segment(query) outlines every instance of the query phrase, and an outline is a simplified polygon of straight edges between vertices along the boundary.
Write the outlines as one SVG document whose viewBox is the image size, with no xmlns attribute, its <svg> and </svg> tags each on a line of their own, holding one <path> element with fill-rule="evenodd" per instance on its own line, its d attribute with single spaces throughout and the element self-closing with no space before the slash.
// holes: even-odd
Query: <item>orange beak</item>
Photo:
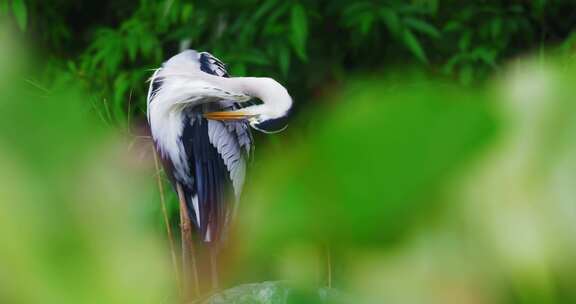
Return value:
<svg viewBox="0 0 576 304">
<path fill-rule="evenodd" d="M 245 112 L 239 111 L 224 111 L 220 112 L 213 112 L 205 113 L 204 116 L 206 119 L 217 120 L 222 120 L 226 121 L 233 120 L 241 120 L 248 119 L 255 116 L 256 115 L 249 114 Z"/>
</svg>

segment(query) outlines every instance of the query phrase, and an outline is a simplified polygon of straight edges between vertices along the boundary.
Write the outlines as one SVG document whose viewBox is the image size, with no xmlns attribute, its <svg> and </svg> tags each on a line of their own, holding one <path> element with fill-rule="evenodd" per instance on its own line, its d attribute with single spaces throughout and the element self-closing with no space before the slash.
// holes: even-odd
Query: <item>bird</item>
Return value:
<svg viewBox="0 0 576 304">
<path fill-rule="evenodd" d="M 201 243 L 215 244 L 224 242 L 229 234 L 228 230 L 237 210 L 246 174 L 247 163 L 254 151 L 254 142 L 251 129 L 266 133 L 276 133 L 286 128 L 293 101 L 286 88 L 274 79 L 266 77 L 231 77 L 224 63 L 210 53 L 193 50 L 185 50 L 169 59 L 152 73 L 147 96 L 147 118 L 156 150 L 162 161 L 164 170 L 174 188 L 183 198 L 185 205 L 179 212 L 186 212 L 194 227 L 194 231 Z"/>
</svg>

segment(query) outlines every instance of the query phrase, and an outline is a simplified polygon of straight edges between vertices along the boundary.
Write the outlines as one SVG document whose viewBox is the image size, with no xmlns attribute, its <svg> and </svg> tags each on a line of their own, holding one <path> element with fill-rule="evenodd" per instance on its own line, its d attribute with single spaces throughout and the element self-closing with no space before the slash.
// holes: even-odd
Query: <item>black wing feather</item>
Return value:
<svg viewBox="0 0 576 304">
<path fill-rule="evenodd" d="M 226 208 L 226 198 L 231 196 L 233 190 L 229 174 L 223 160 L 217 150 L 210 142 L 208 131 L 208 122 L 200 115 L 201 111 L 197 108 L 187 111 L 187 120 L 182 135 L 182 140 L 188 156 L 190 169 L 194 177 L 194 185 L 187 185 L 184 190 L 190 216 L 202 236 L 207 239 L 208 230 L 210 230 L 210 240 L 213 241 L 218 239 L 222 230 L 222 226 L 225 220 L 224 216 Z M 192 200 L 196 194 L 198 198 L 200 224 L 197 222 Z"/>
</svg>

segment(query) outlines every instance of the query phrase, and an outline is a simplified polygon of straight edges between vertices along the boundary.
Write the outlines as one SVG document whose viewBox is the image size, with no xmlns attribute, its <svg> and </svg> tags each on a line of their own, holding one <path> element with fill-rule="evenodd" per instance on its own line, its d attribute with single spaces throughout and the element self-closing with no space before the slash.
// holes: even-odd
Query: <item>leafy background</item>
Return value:
<svg viewBox="0 0 576 304">
<path fill-rule="evenodd" d="M 140 115 L 144 110 L 143 94 L 150 71 L 179 50 L 189 47 L 209 51 L 229 64 L 233 75 L 267 75 L 277 78 L 291 87 L 299 108 L 307 107 L 314 96 L 343 81 L 351 73 L 368 73 L 404 64 L 415 64 L 435 74 L 445 75 L 465 84 L 474 84 L 496 71 L 502 60 L 531 51 L 537 51 L 549 44 L 557 45 L 569 40 L 574 23 L 574 5 L 572 1 L 443 1 L 431 0 L 409 1 L 289 1 L 268 0 L 214 1 L 184 1 L 178 0 L 156 1 L 64 1 L 5 0 L 1 9 L 4 15 L 11 15 L 19 29 L 32 39 L 34 51 L 42 57 L 40 64 L 46 66 L 49 72 L 67 72 L 71 78 L 79 80 L 92 92 L 100 92 L 94 98 L 95 108 L 105 109 L 105 118 L 119 124 L 126 121 L 127 116 Z M 53 73 L 34 77 L 53 79 Z M 128 109 L 127 102 L 131 98 L 135 107 Z"/>
<path fill-rule="evenodd" d="M 241 210 L 227 256 L 224 287 L 232 288 L 205 301 L 220 303 L 570 303 L 576 300 L 573 259 L 576 255 L 574 124 L 576 114 L 573 99 L 576 4 L 572 1 L 446 1 L 436 0 L 390 1 L 255 1 L 71 1 L 1 0 L 0 9 L 0 168 L 0 303 L 178 303 L 178 290 L 160 205 L 161 194 L 167 201 L 172 230 L 177 231 L 176 197 L 155 167 L 145 123 L 145 94 L 151 70 L 185 47 L 209 51 L 227 63 L 232 75 L 271 76 L 285 85 L 295 99 L 295 112 L 288 130 L 276 136 L 257 136 L 256 160 L 251 164 Z"/>
</svg>

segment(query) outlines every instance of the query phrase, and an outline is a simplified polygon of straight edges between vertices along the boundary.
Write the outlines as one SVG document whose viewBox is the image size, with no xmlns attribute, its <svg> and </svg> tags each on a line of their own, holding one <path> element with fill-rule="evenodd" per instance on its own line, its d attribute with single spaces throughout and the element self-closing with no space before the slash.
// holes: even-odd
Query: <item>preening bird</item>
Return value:
<svg viewBox="0 0 576 304">
<path fill-rule="evenodd" d="M 253 151 L 253 139 L 249 127 L 267 133 L 280 131 L 285 128 L 288 114 L 292 106 L 292 98 L 283 86 L 271 78 L 249 77 L 230 77 L 224 64 L 210 53 L 187 50 L 172 57 L 156 70 L 151 78 L 147 99 L 147 115 L 153 139 L 158 153 L 162 159 L 164 168 L 175 189 L 181 189 L 189 215 L 201 240 L 206 243 L 215 243 L 225 239 L 230 221 L 234 217 L 244 182 L 247 161 Z M 251 100 L 261 101 L 256 103 Z"/>
</svg>

